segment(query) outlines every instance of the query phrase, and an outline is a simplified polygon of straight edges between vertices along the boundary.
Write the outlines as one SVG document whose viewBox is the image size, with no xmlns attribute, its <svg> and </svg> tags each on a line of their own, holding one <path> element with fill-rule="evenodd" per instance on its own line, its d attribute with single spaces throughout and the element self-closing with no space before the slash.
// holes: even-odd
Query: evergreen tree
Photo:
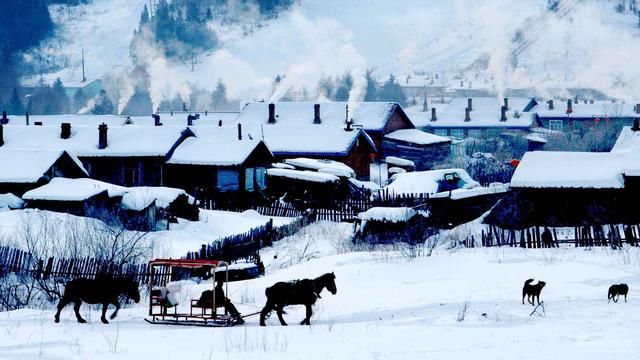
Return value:
<svg viewBox="0 0 640 360">
<path fill-rule="evenodd" d="M 66 91 L 62 82 L 60 78 L 57 78 L 55 81 L 51 90 L 51 102 L 50 107 L 48 113 L 53 114 L 64 114 L 69 112 L 69 100 L 66 94 Z"/>
<path fill-rule="evenodd" d="M 395 77 L 392 73 L 386 82 L 385 82 L 380 90 L 379 97 L 379 101 L 386 101 L 399 103 L 402 107 L 406 105 L 406 96 L 403 91 L 400 85 L 396 81 Z"/>
<path fill-rule="evenodd" d="M 14 87 L 11 98 L 10 99 L 7 110 L 10 114 L 23 114 L 25 111 L 23 104 L 19 95 L 18 87 Z"/>
<path fill-rule="evenodd" d="M 339 81 L 337 87 L 335 95 L 335 101 L 348 101 L 349 97 L 349 93 L 353 86 L 353 78 L 350 73 L 346 73 Z"/>
<path fill-rule="evenodd" d="M 146 4 L 145 4 L 142 11 L 140 18 L 139 24 L 139 28 L 140 30 L 150 22 L 150 16 L 149 11 Z"/>
<path fill-rule="evenodd" d="M 84 93 L 81 88 L 76 91 L 73 97 L 73 106 L 72 111 L 73 113 L 77 113 L 78 111 L 84 107 L 89 99 Z"/>
<path fill-rule="evenodd" d="M 225 105 L 227 101 L 226 87 L 222 81 L 223 80 L 219 80 L 217 84 L 215 89 L 211 92 L 211 101 L 210 103 L 214 111 L 221 107 Z"/>
<path fill-rule="evenodd" d="M 365 80 L 366 78 L 366 87 L 365 92 L 364 101 L 377 101 L 379 92 L 379 85 L 375 78 L 374 78 L 371 70 L 366 72 Z"/>
<path fill-rule="evenodd" d="M 92 110 L 92 114 L 99 115 L 114 114 L 114 107 L 112 102 L 109 98 L 105 90 L 101 90 L 100 93 Z"/>
</svg>

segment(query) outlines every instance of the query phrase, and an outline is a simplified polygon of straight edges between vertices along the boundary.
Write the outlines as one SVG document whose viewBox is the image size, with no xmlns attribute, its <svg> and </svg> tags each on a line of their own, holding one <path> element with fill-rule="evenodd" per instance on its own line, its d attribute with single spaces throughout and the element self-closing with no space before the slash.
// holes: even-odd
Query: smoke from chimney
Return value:
<svg viewBox="0 0 640 360">
<path fill-rule="evenodd" d="M 107 124 L 103 123 L 102 124 L 98 126 L 99 133 L 98 148 L 99 149 L 105 149 L 108 145 L 108 135 L 107 133 L 108 129 Z"/>
</svg>

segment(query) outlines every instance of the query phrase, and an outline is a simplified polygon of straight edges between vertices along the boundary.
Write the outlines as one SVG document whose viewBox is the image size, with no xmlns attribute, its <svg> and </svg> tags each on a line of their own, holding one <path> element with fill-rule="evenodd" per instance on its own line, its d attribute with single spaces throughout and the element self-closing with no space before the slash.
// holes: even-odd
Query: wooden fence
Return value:
<svg viewBox="0 0 640 360">
<path fill-rule="evenodd" d="M 120 266 L 113 263 L 104 262 L 93 258 L 80 258 L 72 259 L 56 258 L 50 257 L 46 259 L 37 259 L 31 254 L 16 248 L 6 247 L 0 247 L 0 275 L 8 273 L 13 273 L 24 276 L 28 276 L 38 279 L 69 280 L 82 277 L 89 278 L 94 278 L 100 275 L 112 275 L 118 277 L 125 277 L 130 278 L 142 285 L 148 284 L 148 264 L 127 264 Z"/>
<path fill-rule="evenodd" d="M 552 236 L 550 241 L 544 241 L 542 235 L 544 227 L 534 227 L 520 230 L 502 229 L 494 226 L 490 226 L 481 232 L 481 236 L 479 244 L 473 236 L 466 239 L 464 244 L 468 247 L 481 246 L 485 247 L 504 246 L 528 248 L 549 248 L 558 247 L 562 244 L 568 244 L 577 247 L 609 246 L 614 247 L 620 247 L 625 243 L 634 246 L 640 245 L 637 240 L 640 234 L 640 225 L 632 225 L 625 234 L 624 229 L 622 225 L 601 225 L 599 226 L 590 226 L 574 227 L 574 237 L 567 239 L 559 239 L 555 228 L 549 228 Z"/>
</svg>

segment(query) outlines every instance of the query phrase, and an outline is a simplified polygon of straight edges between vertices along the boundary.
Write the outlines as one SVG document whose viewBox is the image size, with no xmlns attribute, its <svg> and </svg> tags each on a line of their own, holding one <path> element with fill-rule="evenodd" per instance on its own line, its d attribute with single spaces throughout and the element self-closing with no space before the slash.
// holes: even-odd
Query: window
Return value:
<svg viewBox="0 0 640 360">
<path fill-rule="evenodd" d="M 444 136 L 448 136 L 448 132 L 447 129 L 435 129 L 434 133 L 435 135 Z"/>
<path fill-rule="evenodd" d="M 237 191 L 239 188 L 239 172 L 236 170 L 226 170 L 222 169 L 218 170 L 217 177 L 217 182 L 216 186 L 217 190 L 222 192 L 229 191 Z"/>
<path fill-rule="evenodd" d="M 451 129 L 451 137 L 457 139 L 463 139 L 464 137 L 464 130 L 462 129 Z"/>
<path fill-rule="evenodd" d="M 260 168 L 256 168 L 256 174 L 255 172 L 256 182 L 260 189 L 265 189 L 266 187 L 266 168 L 258 167 Z"/>
<path fill-rule="evenodd" d="M 487 129 L 487 137 L 492 138 L 498 137 L 500 133 L 500 130 L 497 128 L 491 128 Z"/>
<path fill-rule="evenodd" d="M 468 136 L 472 138 L 479 139 L 481 139 L 483 136 L 483 131 L 479 129 L 471 129 L 469 130 L 468 131 Z"/>
<path fill-rule="evenodd" d="M 549 130 L 556 131 L 562 131 L 563 127 L 563 121 L 561 120 L 550 120 L 549 123 Z"/>
<path fill-rule="evenodd" d="M 254 190 L 254 181 L 255 169 L 253 168 L 248 168 L 246 169 L 245 170 L 245 190 L 249 192 L 255 191 Z"/>
</svg>

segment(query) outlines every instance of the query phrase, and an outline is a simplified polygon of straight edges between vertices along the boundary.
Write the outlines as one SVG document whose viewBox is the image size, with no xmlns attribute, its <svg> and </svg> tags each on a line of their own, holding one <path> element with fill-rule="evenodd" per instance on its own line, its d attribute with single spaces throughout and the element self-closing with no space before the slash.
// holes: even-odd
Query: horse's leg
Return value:
<svg viewBox="0 0 640 360">
<path fill-rule="evenodd" d="M 272 302 L 268 300 L 265 306 L 262 310 L 260 314 L 260 326 L 266 326 L 265 322 L 266 318 L 270 312 L 274 309 L 274 306 Z"/>
<path fill-rule="evenodd" d="M 283 316 L 283 309 L 284 305 L 278 304 L 276 308 L 277 315 L 282 326 L 287 326 L 287 324 L 284 319 Z"/>
<path fill-rule="evenodd" d="M 67 305 L 69 304 L 70 300 L 67 296 L 63 296 L 59 302 L 58 306 L 57 307 L 57 311 L 55 315 L 55 323 L 59 323 L 60 319 L 60 314 L 63 308 Z"/>
<path fill-rule="evenodd" d="M 86 320 L 81 317 L 79 310 L 82 303 L 82 300 L 78 298 L 76 300 L 75 298 L 74 310 L 78 322 L 81 323 L 86 323 Z"/>
<path fill-rule="evenodd" d="M 120 305 L 119 301 L 116 300 L 110 303 L 115 306 L 115 311 L 111 314 L 110 319 L 112 319 L 112 320 L 116 317 L 121 305 Z"/>
<path fill-rule="evenodd" d="M 312 308 L 311 304 L 306 304 L 306 315 L 305 319 L 302 320 L 301 325 L 310 325 L 310 319 L 312 315 Z"/>
<path fill-rule="evenodd" d="M 106 313 L 109 303 L 107 302 L 108 303 L 103 303 L 102 312 L 101 320 L 104 324 L 108 324 L 109 323 L 106 318 Z"/>
</svg>

